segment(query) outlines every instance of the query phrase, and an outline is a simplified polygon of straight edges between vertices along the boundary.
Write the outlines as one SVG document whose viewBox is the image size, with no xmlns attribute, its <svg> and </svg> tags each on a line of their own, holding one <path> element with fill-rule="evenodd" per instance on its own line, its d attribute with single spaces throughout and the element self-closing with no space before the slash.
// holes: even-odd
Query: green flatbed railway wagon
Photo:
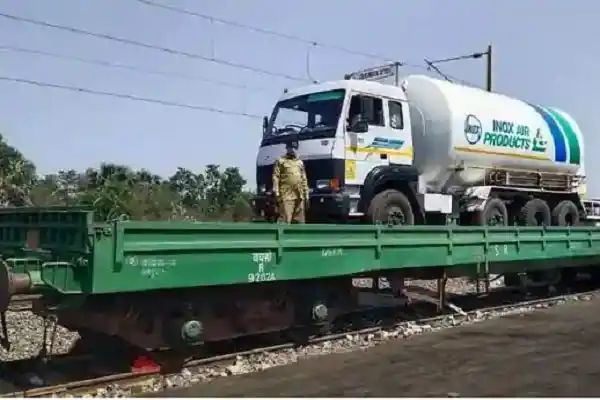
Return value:
<svg viewBox="0 0 600 400">
<path fill-rule="evenodd" d="M 12 295 L 26 293 L 43 293 L 35 308 L 39 313 L 55 313 L 59 323 L 69 328 L 114 335 L 143 348 L 187 346 L 251 334 L 285 330 L 301 324 L 326 322 L 355 308 L 357 294 L 350 277 L 386 275 L 395 290 L 401 290 L 404 278 L 476 275 L 487 273 L 529 272 L 537 270 L 567 271 L 600 263 L 600 228 L 476 227 L 436 226 L 389 227 L 360 225 L 297 225 L 123 221 L 95 224 L 91 212 L 72 209 L 24 209 L 0 209 L 0 252 L 3 261 L 0 276 L 0 309 L 6 310 Z"/>
</svg>

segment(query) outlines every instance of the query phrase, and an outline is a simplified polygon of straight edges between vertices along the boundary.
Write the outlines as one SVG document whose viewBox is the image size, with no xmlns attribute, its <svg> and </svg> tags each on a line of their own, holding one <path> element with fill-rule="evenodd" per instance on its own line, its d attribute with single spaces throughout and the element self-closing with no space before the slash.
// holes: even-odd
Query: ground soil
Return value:
<svg viewBox="0 0 600 400">
<path fill-rule="evenodd" d="M 167 397 L 209 396 L 214 397 L 267 397 L 284 396 L 357 397 L 372 396 L 383 397 L 456 396 L 532 396 L 567 397 L 600 396 L 600 301 L 567 304 L 521 316 L 512 316 L 390 342 L 370 349 L 341 354 L 329 355 L 301 361 L 297 363 L 252 374 L 223 378 L 188 388 L 166 391 L 157 395 Z"/>
</svg>

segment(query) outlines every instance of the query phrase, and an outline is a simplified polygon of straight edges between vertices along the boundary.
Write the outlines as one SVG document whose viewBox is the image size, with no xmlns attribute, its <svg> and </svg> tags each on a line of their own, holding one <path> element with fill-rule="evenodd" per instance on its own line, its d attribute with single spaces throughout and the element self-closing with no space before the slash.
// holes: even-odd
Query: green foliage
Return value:
<svg viewBox="0 0 600 400">
<path fill-rule="evenodd" d="M 175 219 L 216 220 L 231 219 L 232 209 L 238 209 L 238 214 L 249 215 L 250 211 L 241 211 L 246 203 L 246 208 L 250 207 L 247 198 L 242 195 L 241 191 L 245 181 L 236 168 L 227 168 L 222 173 L 218 166 L 209 165 L 204 173 L 196 173 L 180 167 L 175 174 L 166 180 L 145 170 L 134 171 L 124 165 L 104 164 L 98 169 L 91 168 L 82 173 L 72 171 L 61 171 L 56 175 L 48 175 L 34 184 L 32 200 L 37 206 L 56 205 L 80 205 L 94 208 L 98 220 L 109 220 L 125 217 L 138 220 L 162 220 Z"/>
<path fill-rule="evenodd" d="M 89 168 L 82 173 L 73 169 L 63 170 L 36 179 L 35 166 L 23 157 L 21 153 L 4 142 L 0 134 L 0 206 L 21 206 L 25 205 L 46 206 L 84 206 L 94 208 L 98 220 L 109 220 L 123 217 L 140 220 L 192 219 L 197 220 L 250 220 L 252 215 L 248 195 L 241 192 L 246 182 L 236 167 L 228 167 L 223 170 L 217 165 L 208 165 L 202 173 L 179 167 L 172 177 L 165 179 L 144 169 L 135 171 L 127 166 L 109 163 L 103 164 L 98 168 Z"/>
<path fill-rule="evenodd" d="M 0 206 L 22 206 L 30 204 L 30 193 L 36 180 L 35 170 L 35 166 L 28 160 L 17 150 L 6 143 L 0 134 Z"/>
<path fill-rule="evenodd" d="M 252 220 L 253 215 L 253 211 L 250 205 L 250 198 L 244 192 L 239 196 L 238 196 L 234 204 L 232 212 L 232 220 L 238 222 L 248 222 Z"/>
</svg>

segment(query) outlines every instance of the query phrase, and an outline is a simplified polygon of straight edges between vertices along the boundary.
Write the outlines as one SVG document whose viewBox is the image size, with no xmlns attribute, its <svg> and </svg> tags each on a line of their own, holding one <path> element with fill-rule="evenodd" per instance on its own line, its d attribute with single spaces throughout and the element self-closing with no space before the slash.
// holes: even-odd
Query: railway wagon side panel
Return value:
<svg viewBox="0 0 600 400">
<path fill-rule="evenodd" d="M 25 209 L 0 210 L 0 251 L 14 273 L 32 268 L 40 271 L 41 285 L 65 294 L 113 293 L 229 285 L 242 285 L 370 274 L 397 269 L 407 276 L 418 269 L 449 268 L 456 273 L 474 272 L 484 266 L 500 274 L 504 269 L 551 268 L 554 264 L 563 267 L 596 263 L 600 253 L 600 228 L 476 227 L 438 226 L 389 227 L 358 225 L 286 225 L 221 223 L 123 221 L 106 224 L 94 224 L 91 212 L 68 209 Z"/>
<path fill-rule="evenodd" d="M 361 227 L 331 227 L 316 229 L 301 229 L 294 227 L 247 224 L 155 223 L 139 223 L 133 222 L 117 225 L 115 256 L 110 268 L 99 268 L 94 271 L 94 290 L 99 293 L 242 284 L 249 284 L 348 275 L 379 267 L 375 260 L 375 230 Z"/>
<path fill-rule="evenodd" d="M 95 294 L 223 285 L 248 284 L 366 274 L 393 269 L 408 269 L 438 267 L 447 268 L 460 267 L 474 271 L 484 265 L 520 264 L 520 268 L 527 268 L 527 263 L 550 264 L 560 262 L 562 267 L 594 262 L 600 255 L 600 230 L 587 228 L 570 229 L 562 228 L 541 229 L 537 228 L 420 227 L 332 226 L 307 225 L 303 226 L 178 223 L 119 222 L 114 225 L 114 235 L 103 238 L 96 246 L 90 286 Z"/>
</svg>

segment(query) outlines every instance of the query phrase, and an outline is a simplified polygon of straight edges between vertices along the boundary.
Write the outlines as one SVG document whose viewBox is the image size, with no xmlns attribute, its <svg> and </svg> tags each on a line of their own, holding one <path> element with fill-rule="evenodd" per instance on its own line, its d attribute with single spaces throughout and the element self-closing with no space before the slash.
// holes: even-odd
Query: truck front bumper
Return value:
<svg viewBox="0 0 600 400">
<path fill-rule="evenodd" d="M 307 222 L 315 223 L 338 222 L 345 221 L 348 217 L 350 210 L 350 200 L 348 195 L 341 192 L 332 193 L 314 192 L 309 195 L 309 208 L 306 212 L 306 216 Z M 271 222 L 277 221 L 278 214 L 276 201 L 272 194 L 267 193 L 256 195 L 253 199 L 253 207 L 256 219 Z"/>
</svg>

